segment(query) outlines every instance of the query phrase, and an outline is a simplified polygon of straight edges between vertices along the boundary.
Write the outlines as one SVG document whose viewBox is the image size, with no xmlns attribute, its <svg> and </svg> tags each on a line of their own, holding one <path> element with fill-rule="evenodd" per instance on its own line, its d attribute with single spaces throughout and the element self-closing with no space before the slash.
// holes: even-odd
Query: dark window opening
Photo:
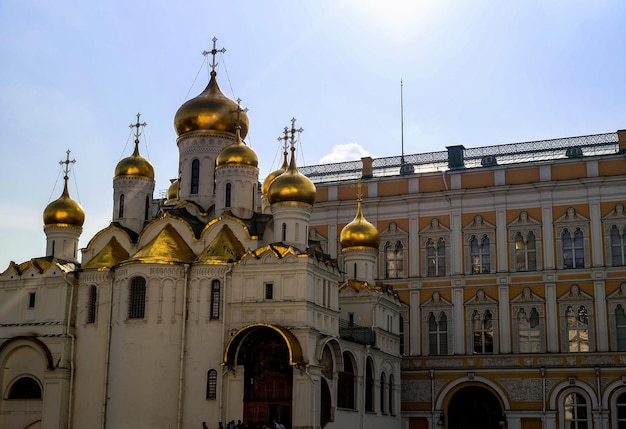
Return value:
<svg viewBox="0 0 626 429">
<path fill-rule="evenodd" d="M 37 381 L 30 377 L 22 377 L 17 380 L 11 387 L 9 392 L 8 399 L 42 399 L 42 393 L 40 385 Z"/>
<path fill-rule="evenodd" d="M 129 311 L 128 315 L 129 319 L 143 319 L 145 316 L 146 290 L 146 280 L 142 277 L 135 277 L 131 280 L 131 284 L 129 294 Z"/>
</svg>

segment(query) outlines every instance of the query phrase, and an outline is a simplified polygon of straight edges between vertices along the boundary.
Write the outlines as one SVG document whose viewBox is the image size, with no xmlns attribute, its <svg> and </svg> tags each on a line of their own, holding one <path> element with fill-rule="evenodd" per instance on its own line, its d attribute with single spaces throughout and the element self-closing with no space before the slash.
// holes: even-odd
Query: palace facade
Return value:
<svg viewBox="0 0 626 429">
<path fill-rule="evenodd" d="M 298 168 L 294 156 L 299 133 L 294 120 L 284 133 L 284 165 L 266 178 L 259 178 L 258 157 L 245 142 L 249 124 L 246 112 L 219 89 L 214 59 L 210 82 L 202 93 L 183 104 L 174 115 L 180 168 L 164 199 L 154 199 L 155 168 L 138 152 L 143 125 L 137 116 L 134 153 L 114 165 L 112 221 L 79 252 L 78 243 L 87 212 L 68 194 L 67 183 L 73 159 L 64 159 L 65 186 L 61 196 L 43 210 L 46 255 L 10 265 L 0 275 L 0 428 L 194 428 L 233 420 L 253 424 L 278 420 L 289 428 L 451 428 L 573 429 L 626 428 L 626 190 L 626 132 L 478 148 L 448 147 L 446 151 Z"/>
</svg>

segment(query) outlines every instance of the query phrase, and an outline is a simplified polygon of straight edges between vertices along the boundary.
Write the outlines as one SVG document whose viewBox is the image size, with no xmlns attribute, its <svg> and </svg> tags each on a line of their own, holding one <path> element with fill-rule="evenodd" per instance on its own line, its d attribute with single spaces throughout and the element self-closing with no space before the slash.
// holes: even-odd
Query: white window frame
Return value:
<svg viewBox="0 0 626 429">
<path fill-rule="evenodd" d="M 450 234 L 450 229 L 440 223 L 438 219 L 434 218 L 428 226 L 419 232 L 421 240 L 421 272 L 423 277 L 430 277 L 428 267 L 429 269 L 428 243 L 430 239 L 433 242 L 436 248 L 441 239 L 445 244 L 445 251 L 443 255 L 445 262 L 444 273 L 438 273 L 437 277 L 447 276 L 450 275 L 451 257 Z M 438 258 L 442 256 L 438 254 Z"/>
<path fill-rule="evenodd" d="M 381 238 L 381 243 L 379 247 L 379 260 L 381 277 L 386 280 L 405 279 L 408 275 L 408 232 L 405 231 L 398 227 L 396 222 L 390 222 L 389 226 L 380 234 Z M 400 257 L 402 264 L 402 268 L 396 277 L 387 277 L 387 262 L 386 247 L 388 243 L 395 248 L 398 242 L 402 245 L 402 253 Z"/>
<path fill-rule="evenodd" d="M 566 419 L 566 410 L 565 401 L 568 396 L 572 394 L 577 394 L 585 399 L 586 413 L 585 411 L 586 419 L 585 418 L 586 424 L 584 427 L 589 428 L 593 428 L 593 423 L 591 405 L 591 400 L 586 393 L 582 389 L 576 388 L 572 388 L 564 391 L 561 395 L 559 401 L 559 415 L 563 417 L 560 420 L 560 425 L 561 429 L 580 429 L 579 424 L 569 425 L 565 424 L 570 421 Z"/>
<path fill-rule="evenodd" d="M 613 248 L 611 240 L 611 229 L 615 226 L 623 240 L 626 229 L 626 214 L 624 211 L 624 205 L 619 202 L 612 211 L 602 218 L 604 231 L 605 253 L 605 262 L 606 266 L 611 267 L 613 266 Z M 622 253 L 622 258 L 626 259 L 626 254 Z M 622 252 L 626 252 L 623 246 L 622 248 Z M 625 266 L 626 264 L 621 265 L 614 265 L 617 266 Z"/>
<path fill-rule="evenodd" d="M 513 325 L 513 349 L 514 353 L 545 353 L 546 349 L 545 326 L 545 300 L 535 295 L 529 287 L 525 287 L 521 293 L 511 300 L 511 310 Z M 529 317 L 533 309 L 537 311 L 539 318 L 538 332 L 539 336 L 539 341 L 538 343 L 540 350 L 538 351 L 521 352 L 521 335 L 518 316 L 520 310 L 524 310 Z"/>
<path fill-rule="evenodd" d="M 483 290 L 479 289 L 474 297 L 465 302 L 466 318 L 466 347 L 468 355 L 476 355 L 487 356 L 494 355 L 499 353 L 499 342 L 498 319 L 499 321 L 498 305 L 496 301 L 485 294 Z M 491 315 L 493 340 L 493 351 L 489 353 L 478 353 L 474 351 L 474 324 L 473 316 L 475 312 L 481 315 L 481 324 L 484 320 L 484 316 L 488 310 Z"/>
<path fill-rule="evenodd" d="M 465 270 L 465 274 L 470 275 L 490 274 L 495 273 L 496 267 L 495 232 L 495 226 L 492 224 L 484 220 L 481 215 L 476 215 L 471 223 L 467 225 L 463 228 L 464 238 Z M 472 261 L 471 246 L 471 241 L 474 236 L 479 241 L 479 245 L 481 245 L 485 236 L 489 239 L 489 270 L 484 272 L 483 268 L 480 273 L 474 273 L 472 269 L 473 265 Z M 482 267 L 482 259 L 480 263 Z"/>
<path fill-rule="evenodd" d="M 609 315 L 609 338 L 611 351 L 618 351 L 617 330 L 617 323 L 615 313 L 617 306 L 621 305 L 626 312 L 626 282 L 623 282 L 619 288 L 607 296 L 608 309 Z M 626 351 L 625 349 L 620 351 Z"/>
<path fill-rule="evenodd" d="M 454 331 L 453 314 L 453 308 L 452 303 L 446 300 L 440 296 L 439 292 L 435 291 L 432 296 L 423 304 L 421 309 L 422 317 L 422 336 L 424 344 L 422 349 L 425 351 L 424 355 L 431 356 L 447 356 L 442 354 L 431 354 L 430 352 L 429 329 L 428 322 L 430 314 L 433 313 L 436 317 L 443 312 L 446 315 L 448 324 L 447 327 L 447 355 L 451 355 L 454 353 L 453 346 Z"/>
<path fill-rule="evenodd" d="M 521 211 L 517 218 L 512 222 L 507 225 L 509 235 L 509 249 L 510 271 L 513 272 L 517 272 L 517 260 L 516 237 L 519 232 L 524 239 L 524 243 L 526 244 L 530 233 L 532 232 L 535 238 L 536 269 L 532 270 L 519 270 L 525 272 L 531 272 L 540 271 L 542 268 L 542 246 L 541 231 L 542 223 L 531 217 L 530 217 L 526 211 Z"/>
<path fill-rule="evenodd" d="M 558 299 L 559 306 L 560 326 L 561 348 L 563 353 L 585 353 L 594 352 L 596 348 L 595 340 L 594 317 L 594 305 L 593 297 L 586 293 L 580 290 L 579 286 L 575 284 L 571 286 L 570 290 Z M 568 313 L 567 315 L 568 307 L 572 307 L 575 313 L 579 310 L 582 305 L 587 311 L 588 347 L 589 351 L 570 351 L 569 344 Z"/>
<path fill-rule="evenodd" d="M 554 222 L 556 233 L 555 237 L 556 239 L 557 269 L 576 269 L 589 268 L 591 263 L 590 253 L 589 230 L 589 219 L 582 215 L 576 212 L 575 208 L 569 207 L 565 213 Z M 570 232 L 570 235 L 573 241 L 576 229 L 580 229 L 583 235 L 583 252 L 584 262 L 583 267 L 565 268 L 564 263 L 564 258 L 563 235 L 566 229 Z M 575 261 L 575 255 L 573 257 Z"/>
</svg>

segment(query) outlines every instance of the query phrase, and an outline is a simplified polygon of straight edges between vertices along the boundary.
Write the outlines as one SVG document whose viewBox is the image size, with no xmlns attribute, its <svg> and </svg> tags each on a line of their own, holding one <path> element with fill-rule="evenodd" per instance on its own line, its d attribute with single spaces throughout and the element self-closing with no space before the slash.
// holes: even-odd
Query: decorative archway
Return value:
<svg viewBox="0 0 626 429">
<path fill-rule="evenodd" d="M 257 323 L 242 328 L 233 335 L 226 348 L 223 365 L 230 366 L 243 366 L 244 370 L 243 405 L 243 417 L 245 423 L 266 423 L 271 422 L 275 419 L 282 422 L 287 427 L 291 426 L 293 394 L 293 367 L 302 363 L 303 359 L 301 346 L 296 337 L 287 328 L 277 325 Z"/>
<path fill-rule="evenodd" d="M 500 429 L 504 424 L 504 413 L 499 399 L 487 388 L 477 385 L 472 385 L 461 388 L 455 392 L 450 401 L 447 409 L 445 425 L 447 429 Z"/>
</svg>

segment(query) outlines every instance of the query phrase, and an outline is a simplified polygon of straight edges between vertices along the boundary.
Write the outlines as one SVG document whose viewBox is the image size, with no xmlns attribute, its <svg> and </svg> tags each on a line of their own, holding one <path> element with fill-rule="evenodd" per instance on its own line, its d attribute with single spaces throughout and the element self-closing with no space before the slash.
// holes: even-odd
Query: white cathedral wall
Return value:
<svg viewBox="0 0 626 429">
<path fill-rule="evenodd" d="M 105 378 L 107 357 L 107 346 L 111 309 L 111 300 L 112 282 L 108 271 L 85 271 L 80 273 L 76 312 L 76 329 L 75 376 L 73 422 L 73 427 L 85 427 L 94 426 L 102 421 L 105 403 L 104 398 L 106 386 Z M 95 323 L 91 324 L 87 323 L 87 311 L 89 295 L 89 289 L 92 285 L 97 287 L 97 297 L 96 316 Z"/>
<path fill-rule="evenodd" d="M 202 421 L 207 421 L 210 427 L 216 426 L 222 403 L 220 393 L 224 387 L 221 375 L 226 370 L 221 365 L 225 344 L 230 338 L 224 334 L 223 304 L 220 308 L 220 319 L 210 319 L 211 293 L 211 287 L 213 280 L 219 280 L 221 287 L 221 299 L 223 300 L 228 287 L 224 285 L 224 275 L 229 267 L 225 265 L 192 266 L 190 273 L 188 300 L 189 306 L 185 343 L 184 379 L 183 390 L 184 405 L 183 414 L 184 427 L 197 428 Z M 206 398 L 207 376 L 210 369 L 217 370 L 217 396 L 214 400 Z"/>
<path fill-rule="evenodd" d="M 181 323 L 183 315 L 183 289 L 184 279 L 182 267 L 138 264 L 118 269 L 115 275 L 113 302 L 113 313 L 110 346 L 110 364 L 108 374 L 109 387 L 107 406 L 107 425 L 114 427 L 123 427 L 131 425 L 138 427 L 176 427 L 179 381 L 181 334 Z M 130 279 L 136 275 L 144 275 L 147 280 L 145 319 L 128 319 L 128 292 Z"/>
</svg>

